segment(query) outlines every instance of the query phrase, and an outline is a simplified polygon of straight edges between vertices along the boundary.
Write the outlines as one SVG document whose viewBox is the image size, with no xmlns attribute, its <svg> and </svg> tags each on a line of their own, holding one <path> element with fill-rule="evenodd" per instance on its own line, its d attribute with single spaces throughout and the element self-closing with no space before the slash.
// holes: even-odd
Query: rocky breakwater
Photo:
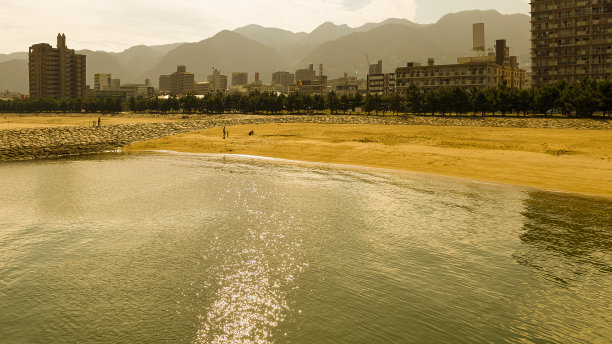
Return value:
<svg viewBox="0 0 612 344">
<path fill-rule="evenodd" d="M 193 131 L 218 127 L 237 125 L 275 123 L 361 124 L 394 125 L 465 126 L 492 127 L 603 130 L 612 130 L 612 120 L 532 118 L 451 117 L 425 116 L 376 116 L 354 115 L 220 115 L 218 116 L 207 116 L 200 119 L 170 122 L 111 125 L 99 127 L 63 127 L 8 130 L 0 130 L 0 161 L 25 160 L 84 154 L 116 150 L 133 143 Z"/>
</svg>

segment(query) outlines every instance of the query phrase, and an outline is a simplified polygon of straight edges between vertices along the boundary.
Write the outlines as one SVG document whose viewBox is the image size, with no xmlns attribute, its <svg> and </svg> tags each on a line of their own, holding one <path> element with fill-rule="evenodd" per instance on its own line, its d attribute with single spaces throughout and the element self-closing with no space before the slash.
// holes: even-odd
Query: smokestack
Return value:
<svg viewBox="0 0 612 344">
<path fill-rule="evenodd" d="M 473 25 L 473 50 L 476 51 L 485 51 L 485 28 L 484 23 L 476 23 L 474 24 Z"/>
<path fill-rule="evenodd" d="M 501 40 L 497 40 L 496 43 L 496 64 L 497 64 L 503 67 L 505 59 L 506 55 L 506 41 L 507 40 L 503 39 Z"/>
</svg>

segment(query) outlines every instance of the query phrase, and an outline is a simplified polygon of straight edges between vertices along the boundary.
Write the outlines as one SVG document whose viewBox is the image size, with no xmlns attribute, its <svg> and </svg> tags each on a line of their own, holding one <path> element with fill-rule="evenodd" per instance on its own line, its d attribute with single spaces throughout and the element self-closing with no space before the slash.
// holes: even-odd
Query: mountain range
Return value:
<svg viewBox="0 0 612 344">
<path fill-rule="evenodd" d="M 259 71 L 264 82 L 270 82 L 272 72 L 283 70 L 292 72 L 311 63 L 323 63 L 327 75 L 331 79 L 342 76 L 344 72 L 364 79 L 368 69 L 367 57 L 373 64 L 377 60 L 383 60 L 384 71 L 389 72 L 411 61 L 424 62 L 430 57 L 435 58 L 436 63 L 455 63 L 457 56 L 470 56 L 472 43 L 472 23 L 485 22 L 487 46 L 492 48 L 496 39 L 506 39 L 513 55 L 517 55 L 523 67 L 530 64 L 530 17 L 524 14 L 504 15 L 490 9 L 489 11 L 466 11 L 446 15 L 434 24 L 417 24 L 405 19 L 391 18 L 379 23 L 369 23 L 356 28 L 326 22 L 309 33 L 302 32 L 296 33 L 276 28 L 269 28 L 257 25 L 250 25 L 230 31 L 224 30 L 214 36 L 198 42 L 149 46 L 139 45 L 118 53 L 84 50 L 77 51 L 87 56 L 87 82 L 92 86 L 94 73 L 110 73 L 124 83 L 142 83 L 148 77 L 156 87 L 159 75 L 172 73 L 180 63 L 186 65 L 188 71 L 194 72 L 196 81 L 202 81 L 210 74 L 213 67 L 230 76 L 232 72 L 248 72 L 252 74 Z M 24 93 L 28 93 L 27 52 L 19 52 L 10 54 L 0 54 L 0 88 Z"/>
</svg>

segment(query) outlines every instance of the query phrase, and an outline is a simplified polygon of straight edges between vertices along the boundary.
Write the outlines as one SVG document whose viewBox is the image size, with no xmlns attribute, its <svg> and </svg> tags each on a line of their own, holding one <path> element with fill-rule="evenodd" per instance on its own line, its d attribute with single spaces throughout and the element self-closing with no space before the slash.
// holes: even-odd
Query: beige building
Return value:
<svg viewBox="0 0 612 344">
<path fill-rule="evenodd" d="M 66 48 L 66 36 L 63 34 L 58 34 L 57 39 L 57 48 L 52 48 L 49 44 L 43 43 L 34 45 L 29 48 L 29 79 L 30 97 L 35 98 L 83 98 L 88 96 L 88 88 L 86 84 L 86 55 L 76 54 L 74 50 Z"/>
<path fill-rule="evenodd" d="M 396 80 L 395 73 L 383 73 L 383 68 L 382 61 L 380 60 L 375 64 L 370 65 L 369 69 L 369 73 L 367 77 L 367 93 L 378 94 L 387 96 L 391 93 L 395 93 L 396 84 Z"/>
<path fill-rule="evenodd" d="M 159 79 L 160 87 L 160 91 L 168 91 L 173 94 L 179 95 L 192 93 L 194 86 L 194 74 L 186 71 L 186 66 L 182 65 L 177 66 L 177 71 L 169 75 L 161 75 Z"/>
<path fill-rule="evenodd" d="M 204 95 L 210 92 L 211 90 L 211 86 L 210 82 L 197 82 L 194 87 L 194 94 L 199 95 Z"/>
<path fill-rule="evenodd" d="M 207 80 L 211 85 L 211 91 L 216 92 L 225 92 L 228 88 L 228 83 L 227 76 L 225 75 L 221 75 L 220 71 L 217 71 L 219 70 L 213 68 L 213 74 L 208 76 Z"/>
<path fill-rule="evenodd" d="M 458 64 L 436 65 L 433 59 L 429 59 L 428 63 L 425 67 L 418 63 L 408 63 L 406 67 L 400 67 L 395 70 L 396 86 L 399 92 L 404 92 L 406 88 L 413 84 L 421 88 L 435 88 L 456 86 L 466 89 L 481 89 L 495 87 L 504 83 L 509 87 L 513 87 L 521 89 L 525 87 L 525 71 L 519 68 L 516 57 L 509 56 L 509 51 L 506 47 L 505 40 L 497 40 L 497 53 L 487 56 L 462 57 L 457 59 Z"/>
<path fill-rule="evenodd" d="M 532 85 L 538 86 L 556 83 L 563 80 L 571 83 L 584 79 L 612 79 L 612 3 L 608 0 L 531 0 L 532 18 L 531 22 L 532 42 Z"/>
</svg>

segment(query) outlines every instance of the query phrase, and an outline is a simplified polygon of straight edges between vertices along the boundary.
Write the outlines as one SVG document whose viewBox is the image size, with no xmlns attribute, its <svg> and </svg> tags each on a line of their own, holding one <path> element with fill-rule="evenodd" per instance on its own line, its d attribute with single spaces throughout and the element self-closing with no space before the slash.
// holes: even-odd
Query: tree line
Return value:
<svg viewBox="0 0 612 344">
<path fill-rule="evenodd" d="M 287 95 L 265 92 L 256 92 L 248 94 L 228 93 L 210 93 L 202 97 L 190 95 L 165 99 L 153 98 L 140 99 L 132 98 L 125 101 L 119 98 L 53 99 L 32 99 L 0 101 L 0 112 L 5 113 L 67 112 L 108 113 L 115 113 L 128 110 L 139 113 L 199 113 L 206 114 L 239 113 L 272 114 L 319 113 L 327 111 L 334 114 L 361 111 L 370 114 L 392 112 L 396 114 L 408 113 L 417 114 L 475 114 L 479 115 L 498 114 L 505 115 L 512 114 L 519 115 L 558 114 L 566 116 L 591 117 L 598 113 L 607 116 L 612 112 L 612 82 L 606 81 L 584 80 L 575 84 L 561 82 L 554 85 L 528 89 L 509 88 L 503 85 L 494 88 L 465 90 L 459 87 L 450 87 L 434 89 L 422 89 L 413 85 L 406 88 L 404 93 L 385 96 L 375 94 L 363 95 L 359 94 L 338 96 L 334 91 L 324 95 L 307 95 L 295 93 Z"/>
</svg>

